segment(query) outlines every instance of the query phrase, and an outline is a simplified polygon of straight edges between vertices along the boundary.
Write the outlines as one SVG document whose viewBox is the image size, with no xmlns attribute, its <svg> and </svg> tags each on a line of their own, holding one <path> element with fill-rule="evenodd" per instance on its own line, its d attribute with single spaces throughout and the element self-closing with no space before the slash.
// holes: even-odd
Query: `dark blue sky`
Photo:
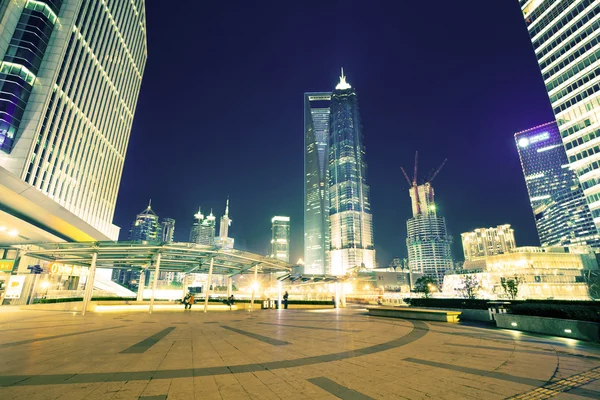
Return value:
<svg viewBox="0 0 600 400">
<path fill-rule="evenodd" d="M 267 254 L 270 238 L 270 220 L 273 215 L 289 215 L 292 219 L 292 260 L 297 260 L 303 252 L 303 92 L 330 90 L 337 84 L 340 66 L 358 93 L 365 139 L 378 263 L 385 266 L 394 255 L 405 256 L 406 219 L 411 215 L 408 187 L 399 166 L 411 169 L 415 150 L 419 151 L 421 177 L 425 177 L 447 157 L 448 162 L 434 182 L 437 204 L 454 238 L 454 257 L 463 259 L 459 233 L 478 227 L 509 223 L 514 226 L 518 246 L 539 244 L 513 137 L 514 133 L 554 119 L 517 1 L 500 0 L 451 2 L 438 0 L 428 2 L 386 1 L 264 1 L 188 2 L 172 8 L 164 2 L 147 2 L 148 60 L 127 155 L 114 222 L 122 227 L 121 239 L 126 239 L 130 223 L 152 197 L 153 207 L 160 216 L 176 218 L 176 240 L 187 240 L 192 217 L 198 206 L 222 215 L 227 194 L 230 198 L 231 235 L 236 238 L 236 248 Z"/>
</svg>

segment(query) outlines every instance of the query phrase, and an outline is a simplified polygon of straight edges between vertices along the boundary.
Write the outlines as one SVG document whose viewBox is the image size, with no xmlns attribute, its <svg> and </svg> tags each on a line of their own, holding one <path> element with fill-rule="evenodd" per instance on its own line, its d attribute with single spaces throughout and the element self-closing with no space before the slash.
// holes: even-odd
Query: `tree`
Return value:
<svg viewBox="0 0 600 400">
<path fill-rule="evenodd" d="M 506 296 L 513 300 L 517 297 L 518 292 L 520 283 L 523 281 L 516 276 L 513 278 L 501 278 L 501 284 Z"/>
<path fill-rule="evenodd" d="M 414 292 L 419 293 L 423 293 L 425 298 L 429 298 L 431 296 L 431 292 L 435 290 L 436 280 L 428 276 L 424 276 L 417 279 L 414 286 Z"/>
<path fill-rule="evenodd" d="M 476 277 L 469 275 L 467 275 L 462 278 L 463 287 L 461 290 L 465 298 L 470 299 L 475 299 L 477 293 L 481 288 L 480 284 Z"/>
</svg>

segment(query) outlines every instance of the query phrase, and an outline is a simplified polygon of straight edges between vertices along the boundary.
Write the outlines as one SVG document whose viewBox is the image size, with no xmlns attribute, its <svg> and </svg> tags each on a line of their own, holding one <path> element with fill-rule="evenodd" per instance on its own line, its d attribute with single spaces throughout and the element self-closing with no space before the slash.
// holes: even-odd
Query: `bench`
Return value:
<svg viewBox="0 0 600 400">
<path fill-rule="evenodd" d="M 445 311 L 441 310 L 419 309 L 407 307 L 367 307 L 369 315 L 376 316 L 412 319 L 433 321 L 450 322 L 458 322 L 458 318 L 461 313 L 460 311 Z"/>
</svg>

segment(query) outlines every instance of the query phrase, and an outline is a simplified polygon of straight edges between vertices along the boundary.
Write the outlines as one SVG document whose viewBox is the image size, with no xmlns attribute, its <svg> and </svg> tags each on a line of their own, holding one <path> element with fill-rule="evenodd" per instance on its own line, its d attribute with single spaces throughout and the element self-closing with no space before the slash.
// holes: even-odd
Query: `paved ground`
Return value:
<svg viewBox="0 0 600 400">
<path fill-rule="evenodd" d="M 600 399 L 600 345 L 572 340 L 529 335 L 514 332 L 461 325 L 369 317 L 357 309 L 339 310 L 277 310 L 202 313 L 198 312 L 114 313 L 90 313 L 83 317 L 72 313 L 29 311 L 7 312 L 0 310 L 0 399 L 254 399 L 472 399 L 501 399 L 514 397 L 521 399 Z"/>
</svg>

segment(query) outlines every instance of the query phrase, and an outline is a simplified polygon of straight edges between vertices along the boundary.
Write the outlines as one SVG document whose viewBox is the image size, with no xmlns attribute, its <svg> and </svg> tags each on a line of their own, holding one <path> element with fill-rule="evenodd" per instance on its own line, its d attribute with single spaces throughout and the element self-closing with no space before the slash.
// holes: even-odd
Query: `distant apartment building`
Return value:
<svg viewBox="0 0 600 400">
<path fill-rule="evenodd" d="M 190 233 L 189 242 L 209 246 L 215 246 L 215 231 L 216 219 L 211 210 L 209 215 L 205 217 L 199 210 L 194 216 L 192 227 Z"/>
<path fill-rule="evenodd" d="M 514 231 L 509 224 L 488 228 L 478 228 L 471 232 L 461 233 L 464 256 L 467 261 L 492 255 L 508 253 L 516 247 L 514 235 Z"/>
<path fill-rule="evenodd" d="M 175 220 L 170 218 L 165 218 L 161 219 L 161 241 L 166 243 L 170 243 L 174 241 Z"/>
</svg>

